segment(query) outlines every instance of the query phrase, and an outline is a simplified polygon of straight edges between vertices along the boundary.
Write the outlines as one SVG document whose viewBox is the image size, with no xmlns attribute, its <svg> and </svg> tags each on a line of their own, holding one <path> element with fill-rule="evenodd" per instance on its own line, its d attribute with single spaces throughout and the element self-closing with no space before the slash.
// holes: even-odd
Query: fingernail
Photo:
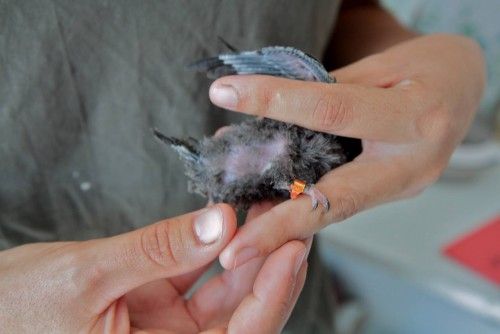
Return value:
<svg viewBox="0 0 500 334">
<path fill-rule="evenodd" d="M 302 251 L 298 252 L 298 253 L 295 260 L 294 268 L 294 272 L 293 273 L 295 277 L 297 275 L 305 260 L 307 256 L 307 250 L 305 249 Z"/>
<path fill-rule="evenodd" d="M 234 261 L 234 268 L 235 268 L 241 265 L 258 256 L 259 254 L 258 250 L 254 248 L 250 247 L 246 247 L 248 248 L 244 248 L 238 252 L 236 254 Z"/>
<path fill-rule="evenodd" d="M 238 96 L 236 91 L 233 86 L 221 84 L 213 84 L 210 88 L 209 95 L 212 102 L 217 105 L 221 107 L 228 108 L 228 109 L 235 108 L 238 102 Z"/>
<path fill-rule="evenodd" d="M 210 244 L 216 241 L 221 238 L 223 229 L 223 216 L 221 210 L 217 207 L 214 207 L 203 210 L 196 218 L 194 222 L 194 229 L 195 233 L 199 240 L 203 244 Z"/>
<path fill-rule="evenodd" d="M 219 256 L 219 261 L 222 267 L 227 270 L 231 270 L 233 267 L 234 260 L 233 259 L 232 252 L 228 250 L 224 250 Z"/>
</svg>

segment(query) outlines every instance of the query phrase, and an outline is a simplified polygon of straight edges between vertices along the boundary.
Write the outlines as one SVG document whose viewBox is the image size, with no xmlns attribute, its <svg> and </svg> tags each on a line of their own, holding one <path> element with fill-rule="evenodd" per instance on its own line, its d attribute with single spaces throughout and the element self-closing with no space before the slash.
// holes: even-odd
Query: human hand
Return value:
<svg viewBox="0 0 500 334">
<path fill-rule="evenodd" d="M 326 214 L 318 210 L 311 211 L 309 198 L 283 202 L 261 216 L 252 224 L 242 227 L 220 256 L 220 262 L 226 268 L 236 267 L 256 256 L 265 255 L 289 240 L 306 238 L 330 223 L 341 221 L 364 209 L 383 203 L 415 195 L 437 180 L 444 169 L 455 147 L 464 136 L 476 110 L 485 84 L 484 60 L 477 44 L 464 37 L 449 35 L 431 35 L 410 40 L 333 72 L 339 84 L 295 81 L 267 76 L 231 76 L 220 78 L 211 85 L 210 98 L 216 105 L 232 110 L 292 123 L 312 129 L 362 139 L 363 151 L 355 160 L 324 175 L 315 186 L 330 200 L 331 208 Z"/>
<path fill-rule="evenodd" d="M 262 333 L 276 333 L 283 327 L 302 288 L 306 273 L 308 246 L 303 242 L 296 241 L 288 242 L 267 258 L 256 259 L 232 272 L 225 272 L 209 281 L 186 300 L 183 295 L 217 256 L 235 233 L 236 219 L 233 210 L 226 205 L 217 205 L 208 209 L 165 220 L 142 229 L 114 237 L 83 242 L 63 242 L 31 244 L 0 252 L 0 328 L 7 333 L 105 333 L 196 333 L 206 330 L 211 333 L 254 333 L 257 326 Z"/>
</svg>

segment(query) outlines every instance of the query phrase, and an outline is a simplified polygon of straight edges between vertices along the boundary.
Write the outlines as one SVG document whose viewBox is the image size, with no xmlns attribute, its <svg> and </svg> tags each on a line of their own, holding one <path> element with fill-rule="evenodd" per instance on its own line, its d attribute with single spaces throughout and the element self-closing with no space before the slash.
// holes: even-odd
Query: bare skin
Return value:
<svg viewBox="0 0 500 334">
<path fill-rule="evenodd" d="M 183 295 L 229 242 L 236 230 L 236 219 L 233 210 L 228 205 L 217 205 L 206 211 L 200 211 L 162 221 L 139 230 L 110 238 L 80 242 L 64 242 L 31 244 L 0 252 L 0 320 L 2 331 L 11 333 L 254 333 L 256 322 L 261 333 L 279 333 L 287 320 L 303 286 L 307 269 L 307 256 L 311 241 L 291 241 L 266 258 L 258 258 L 235 270 L 224 272 L 210 280 L 186 300 Z M 264 205 L 251 209 L 250 218 L 254 218 L 269 208 Z M 198 223 L 204 214 L 206 224 Z"/>
<path fill-rule="evenodd" d="M 325 175 L 315 186 L 330 200 L 331 208 L 326 214 L 320 210 L 311 211 L 309 199 L 304 196 L 294 201 L 285 201 L 259 217 L 251 224 L 243 226 L 220 256 L 220 262 L 226 268 L 236 267 L 257 256 L 268 254 L 289 240 L 307 238 L 331 223 L 342 221 L 362 210 L 387 202 L 414 196 L 436 181 L 446 166 L 454 149 L 464 136 L 477 109 L 485 84 L 485 65 L 481 50 L 475 42 L 465 37 L 445 34 L 419 37 L 403 28 L 378 6 L 363 7 L 357 14 L 356 9 L 349 9 L 348 17 L 351 22 L 360 22 L 369 12 L 373 20 L 365 20 L 366 32 L 370 28 L 367 24 L 372 23 L 376 31 L 387 29 L 386 34 L 365 34 L 346 29 L 333 36 L 341 41 L 356 37 L 361 50 L 376 53 L 332 72 L 340 83 L 333 85 L 311 82 L 294 81 L 281 78 L 260 76 L 229 76 L 218 79 L 211 85 L 210 96 L 213 103 L 224 108 L 248 114 L 290 122 L 310 129 L 363 139 L 363 153 L 352 162 Z M 359 52 L 350 57 L 345 54 L 331 61 L 340 63 L 361 57 Z M 348 24 L 341 16 L 341 23 Z M 383 49 L 377 51 L 377 44 Z"/>
</svg>

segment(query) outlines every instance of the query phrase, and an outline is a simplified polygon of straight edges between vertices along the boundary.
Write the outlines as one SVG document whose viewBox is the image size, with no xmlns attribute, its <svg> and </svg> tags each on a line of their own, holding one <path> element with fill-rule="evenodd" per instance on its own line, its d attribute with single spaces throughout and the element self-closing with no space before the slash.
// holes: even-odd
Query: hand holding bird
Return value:
<svg viewBox="0 0 500 334">
<path fill-rule="evenodd" d="M 330 210 L 324 213 L 319 210 L 311 211 L 310 204 L 303 195 L 294 201 L 286 201 L 241 227 L 234 238 L 219 257 L 224 268 L 234 268 L 255 256 L 267 254 L 288 240 L 307 238 L 333 222 L 341 221 L 362 210 L 387 202 L 414 196 L 436 181 L 446 166 L 453 151 L 465 134 L 477 108 L 485 83 L 484 60 L 479 46 L 468 38 L 451 35 L 430 35 L 412 39 L 333 72 L 339 83 L 333 84 L 301 81 L 253 75 L 226 76 L 214 82 L 210 90 L 210 99 L 218 106 L 232 110 L 294 124 L 313 130 L 362 139 L 364 151 L 352 161 L 334 169 L 322 176 L 315 186 L 330 201 Z"/>
</svg>

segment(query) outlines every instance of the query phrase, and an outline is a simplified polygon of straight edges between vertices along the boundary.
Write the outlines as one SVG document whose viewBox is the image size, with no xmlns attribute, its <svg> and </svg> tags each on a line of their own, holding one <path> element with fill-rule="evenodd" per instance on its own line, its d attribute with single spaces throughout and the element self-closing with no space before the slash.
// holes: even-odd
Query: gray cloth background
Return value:
<svg viewBox="0 0 500 334">
<path fill-rule="evenodd" d="M 339 1 L 266 0 L 142 1 L 0 0 L 0 249 L 37 241 L 81 240 L 112 235 L 138 228 L 164 218 L 199 208 L 205 204 L 203 199 L 186 191 L 187 181 L 182 171 L 182 165 L 173 152 L 153 139 L 150 128 L 156 127 L 170 135 L 199 137 L 213 133 L 217 128 L 242 117 L 213 107 L 208 100 L 209 80 L 184 68 L 190 62 L 225 50 L 216 37 L 222 37 L 242 50 L 272 45 L 294 46 L 320 58 L 325 50 L 338 8 Z M 288 327 L 298 333 L 329 332 L 333 313 L 327 277 L 313 253 L 307 285 Z"/>
</svg>

